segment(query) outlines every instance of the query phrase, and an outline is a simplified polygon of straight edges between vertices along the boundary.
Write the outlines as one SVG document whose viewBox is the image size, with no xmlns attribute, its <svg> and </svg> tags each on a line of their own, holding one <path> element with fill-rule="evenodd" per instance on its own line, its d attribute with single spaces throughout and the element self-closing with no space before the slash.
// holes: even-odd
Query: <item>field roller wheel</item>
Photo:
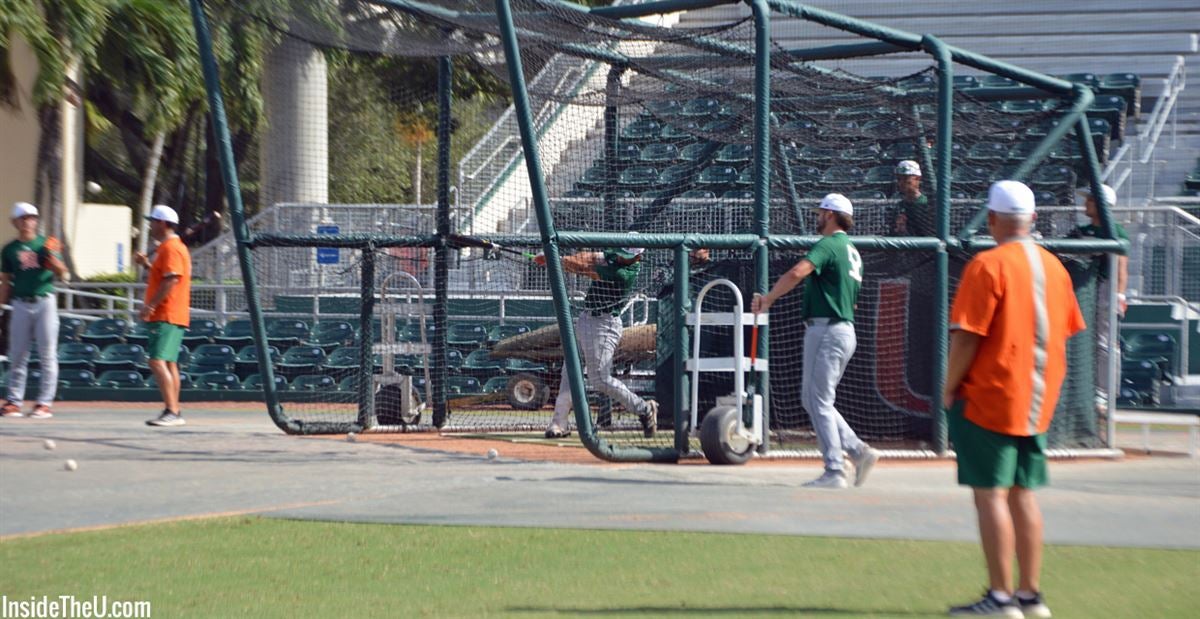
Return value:
<svg viewBox="0 0 1200 619">
<path fill-rule="evenodd" d="M 411 395 L 412 410 L 406 412 L 402 410 L 401 401 L 402 390 L 400 385 L 384 385 L 376 391 L 376 415 L 379 423 L 385 425 L 399 425 L 408 426 L 420 424 L 422 407 L 420 396 L 414 388 Z"/>
<path fill-rule="evenodd" d="M 754 453 L 754 445 L 737 434 L 741 412 L 734 406 L 717 406 L 710 410 L 701 423 L 700 436 L 701 448 L 707 460 L 712 464 L 722 465 L 743 464 L 751 458 Z"/>
<path fill-rule="evenodd" d="M 549 402 L 550 394 L 549 386 L 545 384 L 543 380 L 533 373 L 520 373 L 509 378 L 506 384 L 506 393 L 508 402 L 514 409 L 523 410 L 539 410 Z"/>
</svg>

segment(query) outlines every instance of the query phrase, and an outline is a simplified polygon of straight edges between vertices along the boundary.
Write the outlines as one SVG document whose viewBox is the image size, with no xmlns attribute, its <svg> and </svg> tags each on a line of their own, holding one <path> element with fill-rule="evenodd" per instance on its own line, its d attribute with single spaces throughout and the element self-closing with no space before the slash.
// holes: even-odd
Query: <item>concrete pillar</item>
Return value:
<svg viewBox="0 0 1200 619">
<path fill-rule="evenodd" d="M 328 203 L 328 149 L 327 68 L 325 58 L 319 50 L 305 42 L 285 36 L 282 41 L 268 53 L 265 61 L 262 87 L 267 125 L 261 145 L 261 204 L 264 209 L 281 202 Z"/>
</svg>

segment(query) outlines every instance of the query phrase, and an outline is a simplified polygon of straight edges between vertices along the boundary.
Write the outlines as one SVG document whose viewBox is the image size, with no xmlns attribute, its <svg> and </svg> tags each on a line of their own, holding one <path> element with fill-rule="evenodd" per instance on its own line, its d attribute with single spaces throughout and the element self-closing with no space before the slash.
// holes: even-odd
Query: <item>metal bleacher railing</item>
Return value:
<svg viewBox="0 0 1200 619">
<path fill-rule="evenodd" d="M 1122 145 L 1111 155 L 1102 175 L 1102 179 L 1120 193 L 1123 187 L 1126 200 L 1132 202 L 1154 197 L 1159 162 L 1154 159 L 1155 150 L 1168 122 L 1171 122 L 1171 144 L 1174 149 L 1178 117 L 1177 103 L 1180 93 L 1186 88 L 1186 66 L 1183 56 L 1178 56 L 1169 74 L 1163 81 L 1163 88 L 1153 108 L 1137 134 L 1127 136 Z M 1133 195 L 1133 178 L 1136 170 L 1151 175 L 1141 195 Z"/>
</svg>

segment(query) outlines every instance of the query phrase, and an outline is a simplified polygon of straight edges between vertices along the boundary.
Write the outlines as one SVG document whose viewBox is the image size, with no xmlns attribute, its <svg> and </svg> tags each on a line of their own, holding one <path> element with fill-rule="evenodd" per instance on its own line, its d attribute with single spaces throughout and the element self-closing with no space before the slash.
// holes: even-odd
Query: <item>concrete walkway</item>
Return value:
<svg viewBox="0 0 1200 619">
<path fill-rule="evenodd" d="M 882 462 L 865 488 L 842 491 L 808 490 L 799 486 L 820 472 L 817 461 L 759 467 L 727 467 L 656 465 L 598 466 L 514 461 L 502 456 L 493 462 L 479 455 L 447 453 L 409 447 L 287 436 L 277 431 L 260 411 L 189 412 L 189 425 L 174 429 L 149 428 L 143 422 L 152 411 L 88 410 L 64 404 L 53 420 L 0 419 L 0 536 L 235 513 L 259 513 L 279 517 L 395 523 L 674 530 L 972 541 L 976 539 L 974 515 L 967 491 L 954 485 L 952 463 Z M 1053 486 L 1040 493 L 1050 543 L 1180 548 L 1200 548 L 1200 461 L 1170 456 L 1121 460 L 1052 463 Z M 79 464 L 73 473 L 62 468 L 68 457 Z M 56 450 L 44 449 L 45 438 L 56 441 Z"/>
</svg>

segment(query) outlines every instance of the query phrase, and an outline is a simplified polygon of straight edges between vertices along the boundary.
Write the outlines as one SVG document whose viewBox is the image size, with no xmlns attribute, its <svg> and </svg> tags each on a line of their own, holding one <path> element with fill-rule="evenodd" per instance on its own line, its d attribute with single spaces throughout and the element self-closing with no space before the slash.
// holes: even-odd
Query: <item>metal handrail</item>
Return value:
<svg viewBox="0 0 1200 619">
<path fill-rule="evenodd" d="M 1142 165 L 1150 162 L 1158 140 L 1169 116 L 1174 111 L 1179 92 L 1184 89 L 1186 80 L 1184 56 L 1178 56 L 1172 71 L 1164 81 L 1164 92 L 1158 99 L 1145 127 L 1138 135 L 1140 156 L 1139 161 Z"/>
</svg>

